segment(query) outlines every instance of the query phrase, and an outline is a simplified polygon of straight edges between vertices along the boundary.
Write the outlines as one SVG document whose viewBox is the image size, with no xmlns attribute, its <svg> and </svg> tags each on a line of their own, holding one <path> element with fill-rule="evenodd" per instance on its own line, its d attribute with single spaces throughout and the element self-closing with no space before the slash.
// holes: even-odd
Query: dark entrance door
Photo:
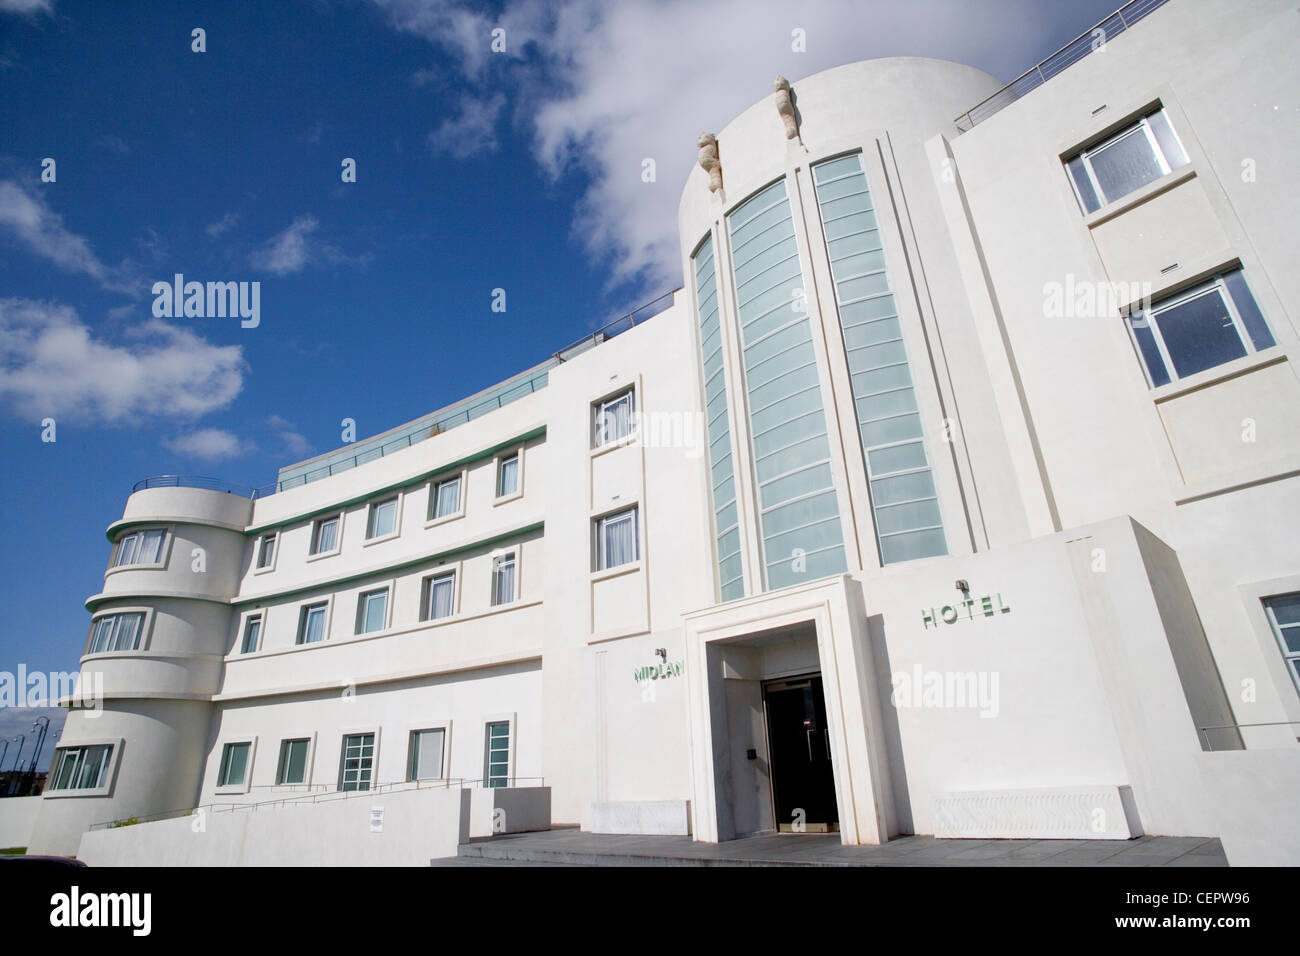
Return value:
<svg viewBox="0 0 1300 956">
<path fill-rule="evenodd" d="M 764 693 L 773 785 L 773 801 L 777 826 L 780 831 L 798 831 L 800 822 L 806 832 L 838 831 L 838 815 L 822 681 L 820 675 L 772 682 L 764 685 Z"/>
</svg>

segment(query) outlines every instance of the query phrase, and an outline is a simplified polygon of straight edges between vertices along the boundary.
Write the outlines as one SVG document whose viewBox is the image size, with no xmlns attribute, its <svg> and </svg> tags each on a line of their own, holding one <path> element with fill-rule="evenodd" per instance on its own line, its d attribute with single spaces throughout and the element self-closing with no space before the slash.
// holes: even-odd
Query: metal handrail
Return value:
<svg viewBox="0 0 1300 956">
<path fill-rule="evenodd" d="M 1231 729 L 1239 730 L 1243 728 L 1277 726 L 1300 726 L 1300 721 L 1281 721 L 1279 722 L 1268 722 L 1222 725 L 1213 725 L 1198 727 L 1198 731 L 1201 735 L 1205 747 L 1210 751 L 1214 749 L 1205 731 Z"/>
<path fill-rule="evenodd" d="M 677 292 L 681 291 L 682 287 L 677 287 L 639 306 L 631 311 L 609 322 L 592 332 L 554 353 L 553 357 L 558 362 L 563 362 L 625 331 L 663 311 L 661 305 L 666 299 L 670 303 Z"/>
<path fill-rule="evenodd" d="M 258 489 L 251 486 L 229 482 L 214 477 L 185 475 L 160 475 L 143 478 L 132 485 L 132 493 L 149 488 L 182 487 L 218 491 L 251 498 L 258 497 Z"/>
<path fill-rule="evenodd" d="M 135 816 L 92 824 L 88 829 L 92 831 L 190 816 L 202 812 L 216 813 L 279 807 L 292 804 L 300 805 L 361 797 L 372 797 L 376 794 L 426 789 L 438 790 L 473 788 L 483 783 L 482 778 L 441 778 L 428 781 L 400 781 L 376 784 L 364 790 L 340 790 L 336 787 L 317 793 L 310 793 L 268 801 L 215 803 L 141 816 Z M 544 777 L 507 777 L 508 786 L 513 786 L 522 781 L 537 781 L 536 786 L 545 786 Z M 328 785 L 305 785 L 327 787 Z"/>
<path fill-rule="evenodd" d="M 1164 5 L 1169 0 L 1131 0 L 1113 13 L 990 96 L 955 119 L 954 123 L 961 132 L 967 131 L 1085 57 L 1093 51 L 1093 39 L 1097 30 L 1102 30 L 1105 42 L 1128 29 L 1155 10 Z"/>
</svg>

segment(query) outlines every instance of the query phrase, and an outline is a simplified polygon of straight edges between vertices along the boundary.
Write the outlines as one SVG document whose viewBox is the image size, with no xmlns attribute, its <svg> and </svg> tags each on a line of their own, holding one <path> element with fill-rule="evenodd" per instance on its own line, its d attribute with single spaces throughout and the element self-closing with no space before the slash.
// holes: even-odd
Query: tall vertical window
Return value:
<svg viewBox="0 0 1300 956">
<path fill-rule="evenodd" d="M 118 540 L 111 563 L 112 568 L 134 565 L 148 565 L 161 563 L 162 548 L 166 535 L 165 529 L 148 529 L 132 532 L 124 535 Z"/>
<path fill-rule="evenodd" d="M 273 533 L 261 536 L 257 541 L 255 567 L 259 570 L 267 569 L 274 565 L 277 535 Z"/>
<path fill-rule="evenodd" d="M 516 554 L 512 552 L 507 554 L 497 556 L 493 558 L 492 584 L 492 606 L 501 605 L 509 603 L 515 600 Z"/>
<path fill-rule="evenodd" d="M 1289 673 L 1300 693 L 1300 591 L 1267 599 L 1263 602 Z"/>
<path fill-rule="evenodd" d="M 259 646 L 263 620 L 262 615 L 251 615 L 246 619 L 241 642 L 241 653 L 245 654 L 255 652 Z"/>
<path fill-rule="evenodd" d="M 396 530 L 398 499 L 394 497 L 370 505 L 367 528 L 367 539 L 379 538 L 393 534 Z"/>
<path fill-rule="evenodd" d="M 434 620 L 451 616 L 454 612 L 455 596 L 455 570 L 430 576 L 425 579 L 424 587 L 422 620 Z"/>
<path fill-rule="evenodd" d="M 593 405 L 593 447 L 600 447 L 620 440 L 632 434 L 634 426 L 635 394 L 633 388 Z"/>
<path fill-rule="evenodd" d="M 492 788 L 509 786 L 509 739 L 510 725 L 508 721 L 497 721 L 486 724 L 485 744 L 484 785 Z"/>
<path fill-rule="evenodd" d="M 316 520 L 313 529 L 313 534 L 310 553 L 314 555 L 328 553 L 338 550 L 339 544 L 340 516 L 336 515 L 329 518 Z"/>
<path fill-rule="evenodd" d="M 883 564 L 948 553 L 935 485 L 925 445 L 924 433 L 895 302 L 890 287 L 878 222 L 860 156 L 855 154 L 813 166 L 813 175 L 834 285 L 862 448 L 867 470 L 875 530 Z"/>
<path fill-rule="evenodd" d="M 518 493 L 519 489 L 519 479 L 520 459 L 518 453 L 499 459 L 498 468 L 497 491 L 497 497 L 504 497 Z"/>
<path fill-rule="evenodd" d="M 57 749 L 50 790 L 98 789 L 106 785 L 112 745 L 90 745 L 62 748 Z"/>
<path fill-rule="evenodd" d="M 596 567 L 598 571 L 635 562 L 639 557 L 637 520 L 638 510 L 636 507 L 599 518 L 595 523 Z"/>
<path fill-rule="evenodd" d="M 217 784 L 218 787 L 226 787 L 241 786 L 245 785 L 251 747 L 251 743 L 247 742 L 226 743 L 223 748 Z"/>
<path fill-rule="evenodd" d="M 385 587 L 362 593 L 358 599 L 358 607 L 356 633 L 360 634 L 381 630 L 386 627 L 389 592 L 389 588 Z"/>
<path fill-rule="evenodd" d="M 1066 169 L 1082 209 L 1090 213 L 1187 164 L 1189 160 L 1163 109 L 1158 109 L 1139 120 L 1081 152 L 1066 162 Z"/>
<path fill-rule="evenodd" d="M 328 602 L 321 602 L 305 606 L 300 610 L 300 619 L 296 644 L 308 644 L 322 641 L 325 636 L 325 627 L 328 608 Z"/>
<path fill-rule="evenodd" d="M 1129 315 L 1126 322 L 1151 386 L 1155 387 L 1222 364 L 1274 345 L 1274 340 L 1239 268 L 1227 271 L 1189 289 L 1155 303 L 1149 308 Z"/>
<path fill-rule="evenodd" d="M 302 784 L 306 782 L 306 770 L 308 751 L 310 741 L 307 737 L 299 739 L 288 739 L 281 741 L 276 780 L 277 785 Z"/>
<path fill-rule="evenodd" d="M 88 654 L 107 652 L 138 650 L 142 639 L 144 620 L 144 612 L 130 612 L 106 615 L 96 618 L 92 623 L 91 635 L 87 650 Z"/>
<path fill-rule="evenodd" d="M 430 780 L 439 780 L 443 778 L 445 728 L 412 731 L 410 749 L 408 779 L 413 781 Z"/>
<path fill-rule="evenodd" d="M 460 475 L 433 483 L 429 511 L 429 520 L 446 517 L 456 514 L 460 511 Z"/>
<path fill-rule="evenodd" d="M 338 790 L 343 791 L 366 791 L 371 789 L 374 758 L 374 733 L 369 733 L 347 735 L 343 737 Z"/>
<path fill-rule="evenodd" d="M 704 384 L 716 550 L 721 601 L 727 601 L 744 596 L 743 566 L 728 415 L 728 406 L 723 341 L 717 296 L 716 267 L 711 233 L 694 255 L 693 262 Z"/>
<path fill-rule="evenodd" d="M 833 483 L 825 416 L 794 226 L 783 179 L 749 199 L 727 216 L 743 353 L 768 588 L 779 588 L 840 572 L 847 568 L 836 492 Z"/>
</svg>

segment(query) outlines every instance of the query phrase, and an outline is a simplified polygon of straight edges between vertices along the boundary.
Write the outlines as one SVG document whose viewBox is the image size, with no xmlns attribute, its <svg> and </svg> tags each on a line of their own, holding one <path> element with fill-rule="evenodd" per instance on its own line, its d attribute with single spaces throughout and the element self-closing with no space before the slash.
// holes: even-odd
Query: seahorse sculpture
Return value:
<svg viewBox="0 0 1300 956">
<path fill-rule="evenodd" d="M 785 126 L 786 139 L 796 139 L 799 135 L 797 119 L 792 99 L 790 83 L 782 76 L 778 75 L 774 83 L 776 106 Z"/>
<path fill-rule="evenodd" d="M 711 192 L 717 192 L 722 186 L 722 173 L 718 150 L 718 143 L 716 137 L 709 133 L 701 133 L 698 140 L 699 151 L 698 158 L 699 165 L 709 174 L 709 188 Z"/>
</svg>

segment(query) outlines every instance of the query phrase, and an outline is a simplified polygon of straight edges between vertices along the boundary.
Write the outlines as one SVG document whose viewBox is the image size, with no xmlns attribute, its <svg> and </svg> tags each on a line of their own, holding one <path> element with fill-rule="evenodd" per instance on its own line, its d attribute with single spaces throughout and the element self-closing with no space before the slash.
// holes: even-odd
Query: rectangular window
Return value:
<svg viewBox="0 0 1300 956">
<path fill-rule="evenodd" d="M 1127 316 L 1129 330 L 1151 387 L 1157 387 L 1275 345 L 1274 340 L 1239 268 L 1222 273 L 1201 284 L 1155 303 L 1149 308 Z"/>
<path fill-rule="evenodd" d="M 112 567 L 159 564 L 161 560 L 162 548 L 166 535 L 165 529 L 150 529 L 132 532 L 119 538 L 112 562 Z"/>
<path fill-rule="evenodd" d="M 257 570 L 273 567 L 277 540 L 275 533 L 260 537 L 257 544 L 256 565 Z"/>
<path fill-rule="evenodd" d="M 311 550 L 311 554 L 321 554 L 333 552 L 339 548 L 339 537 L 340 515 L 329 518 L 319 520 L 314 524 Z"/>
<path fill-rule="evenodd" d="M 346 735 L 343 739 L 338 790 L 343 791 L 365 791 L 371 789 L 374 754 L 374 733 Z"/>
<path fill-rule="evenodd" d="M 306 782 L 306 769 L 308 750 L 310 739 L 305 738 L 284 740 L 281 743 L 276 780 L 277 785 L 294 784 L 302 784 Z"/>
<path fill-rule="evenodd" d="M 434 483 L 431 497 L 429 519 L 432 520 L 456 514 L 460 511 L 460 475 Z"/>
<path fill-rule="evenodd" d="M 60 748 L 57 752 L 50 790 L 74 790 L 97 789 L 105 785 L 113 745 L 105 745 Z"/>
<path fill-rule="evenodd" d="M 508 554 L 495 557 L 493 561 L 492 584 L 492 606 L 510 603 L 515 599 L 516 556 L 513 552 Z"/>
<path fill-rule="evenodd" d="M 503 497 L 517 493 L 519 489 L 519 454 L 499 459 L 498 469 L 497 498 Z"/>
<path fill-rule="evenodd" d="M 319 642 L 324 639 L 326 618 L 328 606 L 327 602 L 321 602 L 316 604 L 304 606 L 300 613 L 300 622 L 296 641 L 299 645 Z"/>
<path fill-rule="evenodd" d="M 454 612 L 455 590 L 455 571 L 444 573 L 425 578 L 422 606 L 423 612 L 422 620 L 434 620 L 451 616 Z"/>
<path fill-rule="evenodd" d="M 241 653 L 247 654 L 258 650 L 262 625 L 262 615 L 253 615 L 246 619 L 241 645 Z"/>
<path fill-rule="evenodd" d="M 360 634 L 381 630 L 386 626 L 389 589 L 386 587 L 363 593 L 359 597 L 356 633 Z"/>
<path fill-rule="evenodd" d="M 443 768 L 445 729 L 439 728 L 412 732 L 408 779 L 415 781 L 426 780 L 439 780 L 443 778 Z"/>
<path fill-rule="evenodd" d="M 370 507 L 367 531 L 367 539 L 382 537 L 392 534 L 396 529 L 398 501 L 396 497 L 380 502 L 374 503 Z"/>
<path fill-rule="evenodd" d="M 135 650 L 139 648 L 143 631 L 144 615 L 143 611 L 117 614 L 105 615 L 94 620 L 87 654 L 107 652 Z"/>
<path fill-rule="evenodd" d="M 505 787 L 509 785 L 509 739 L 510 725 L 508 721 L 489 722 L 486 727 L 484 783 L 487 787 Z"/>
<path fill-rule="evenodd" d="M 617 441 L 630 435 L 633 430 L 635 406 L 635 397 L 633 388 L 605 400 L 593 406 L 593 447 L 599 447 Z"/>
<path fill-rule="evenodd" d="M 1270 598 L 1264 601 L 1265 607 L 1289 673 L 1300 693 L 1300 591 Z"/>
<path fill-rule="evenodd" d="M 1095 145 L 1084 150 L 1066 162 L 1066 169 L 1084 213 L 1090 213 L 1187 164 L 1189 160 L 1163 109 L 1157 110 Z"/>
<path fill-rule="evenodd" d="M 217 786 L 222 787 L 244 786 L 248 767 L 248 762 L 251 750 L 251 743 L 247 742 L 226 743 L 223 748 Z"/>
<path fill-rule="evenodd" d="M 596 524 L 597 571 L 611 568 L 637 561 L 639 557 L 637 519 L 638 508 L 631 509 L 597 519 Z"/>
</svg>

